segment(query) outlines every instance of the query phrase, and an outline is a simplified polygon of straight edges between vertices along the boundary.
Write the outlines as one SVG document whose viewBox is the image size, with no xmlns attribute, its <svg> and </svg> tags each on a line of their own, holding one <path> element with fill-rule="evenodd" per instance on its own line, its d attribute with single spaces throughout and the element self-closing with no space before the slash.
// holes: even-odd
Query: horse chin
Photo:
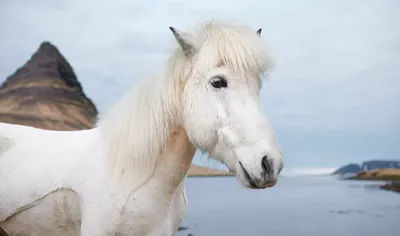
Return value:
<svg viewBox="0 0 400 236">
<path fill-rule="evenodd" d="M 237 167 L 236 170 L 236 176 L 239 182 L 245 187 L 249 189 L 263 189 L 270 188 L 274 187 L 277 183 L 277 179 L 273 182 L 269 182 L 263 185 L 258 184 L 252 179 L 247 171 L 243 168 Z"/>
<path fill-rule="evenodd" d="M 253 183 L 247 179 L 244 179 L 240 177 L 237 175 L 237 177 L 239 181 L 245 188 L 258 190 L 261 189 L 271 188 L 275 186 L 277 183 L 277 181 L 273 182 L 274 183 L 269 183 L 265 185 L 261 186 L 259 186 Z"/>
</svg>

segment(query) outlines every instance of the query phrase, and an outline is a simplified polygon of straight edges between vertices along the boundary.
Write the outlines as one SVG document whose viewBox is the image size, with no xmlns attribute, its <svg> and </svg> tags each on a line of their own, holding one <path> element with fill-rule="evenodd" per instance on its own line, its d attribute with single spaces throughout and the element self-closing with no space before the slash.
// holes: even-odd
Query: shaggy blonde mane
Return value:
<svg viewBox="0 0 400 236">
<path fill-rule="evenodd" d="M 191 35 L 190 40 L 196 50 L 192 57 L 188 57 L 179 45 L 172 54 L 167 63 L 163 74 L 144 80 L 131 91 L 126 94 L 122 99 L 99 119 L 98 125 L 102 132 L 106 148 L 107 165 L 113 174 L 120 179 L 126 179 L 131 187 L 136 187 L 144 183 L 154 172 L 159 157 L 174 126 L 182 123 L 182 109 L 181 102 L 183 89 L 187 80 L 191 78 L 194 73 L 200 73 L 219 66 L 226 66 L 238 73 L 245 73 L 253 75 L 261 83 L 261 77 L 271 64 L 264 47 L 262 40 L 255 30 L 248 27 L 231 23 L 226 23 L 215 21 L 210 21 L 202 25 L 193 33 L 187 32 Z"/>
</svg>

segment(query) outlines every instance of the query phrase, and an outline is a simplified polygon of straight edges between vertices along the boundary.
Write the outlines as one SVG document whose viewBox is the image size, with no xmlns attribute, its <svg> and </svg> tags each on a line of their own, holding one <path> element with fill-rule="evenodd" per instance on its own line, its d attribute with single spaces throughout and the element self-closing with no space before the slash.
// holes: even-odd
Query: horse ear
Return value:
<svg viewBox="0 0 400 236">
<path fill-rule="evenodd" d="M 182 33 L 173 27 L 171 25 L 169 28 L 172 32 L 175 38 L 181 47 L 185 54 L 185 55 L 189 57 L 193 55 L 195 52 L 196 51 L 194 46 L 189 35 Z"/>
<path fill-rule="evenodd" d="M 257 30 L 257 33 L 260 37 L 262 30 L 262 28 L 260 28 Z"/>
</svg>

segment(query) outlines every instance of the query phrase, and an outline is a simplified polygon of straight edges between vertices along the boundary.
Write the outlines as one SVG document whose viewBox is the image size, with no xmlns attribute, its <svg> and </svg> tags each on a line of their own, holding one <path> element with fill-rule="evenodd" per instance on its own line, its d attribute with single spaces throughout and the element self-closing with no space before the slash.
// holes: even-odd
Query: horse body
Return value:
<svg viewBox="0 0 400 236">
<path fill-rule="evenodd" d="M 39 235 L 59 235 L 58 231 L 63 234 L 72 231 L 71 227 L 80 227 L 74 224 L 80 221 L 80 216 L 76 218 L 80 209 L 80 195 L 83 191 L 85 181 L 89 176 L 92 178 L 99 173 L 99 161 L 89 164 L 91 158 L 101 158 L 101 152 L 98 148 L 93 150 L 90 155 L 85 155 L 93 145 L 90 144 L 95 136 L 96 130 L 91 130 L 68 132 L 49 131 L 18 125 L 0 124 L 0 133 L 7 141 L 5 145 L 0 144 L 3 153 L 0 157 L 0 225 L 11 233 L 16 233 Z M 30 225 L 22 223 L 33 221 Z M 55 225 L 59 227 L 48 227 Z M 72 235 L 76 235 L 75 231 Z"/>
<path fill-rule="evenodd" d="M 110 235 L 171 236 L 177 229 L 186 211 L 186 198 L 184 188 L 184 180 L 189 170 L 196 148 L 209 153 L 213 158 L 222 162 L 236 175 L 240 183 L 247 188 L 260 189 L 274 186 L 283 167 L 283 156 L 274 133 L 261 108 L 259 98 L 263 74 L 270 65 L 260 37 L 261 30 L 255 31 L 246 26 L 214 21 L 205 24 L 196 34 L 182 33 L 170 26 L 178 46 L 169 59 L 162 73 L 144 80 L 101 117 L 93 129 L 80 131 L 51 131 L 10 124 L 0 124 L 0 226 L 13 235 L 67 235 L 100 236 Z"/>
<path fill-rule="evenodd" d="M 154 171 L 154 177 L 135 192 L 131 189 L 116 189 L 108 182 L 104 162 L 97 161 L 104 158 L 104 153 L 99 147 L 100 133 L 97 128 L 90 130 L 67 132 L 47 131 L 18 125 L 0 124 L 0 134 L 12 143 L 7 146 L 0 145 L 5 153 L 0 159 L 0 197 L 0 222 L 0 226 L 10 233 L 36 235 L 81 235 L 81 221 L 89 217 L 94 224 L 94 219 L 101 221 L 102 225 L 95 224 L 91 225 L 86 223 L 82 229 L 82 235 L 105 235 L 117 233 L 121 235 L 171 235 L 177 228 L 184 214 L 186 203 L 182 181 L 185 172 L 175 172 L 178 176 L 168 177 L 176 168 L 173 162 L 169 168 L 168 162 Z M 31 163 L 27 162 L 25 155 L 19 155 L 23 152 L 28 153 L 40 153 L 40 156 L 29 156 Z M 194 151 L 188 150 L 189 158 L 183 153 L 179 156 L 189 160 Z M 170 145 L 181 145 L 182 142 L 174 138 Z M 191 147 L 187 144 L 174 149 L 174 153 L 185 147 Z M 144 232 L 132 232 L 131 228 L 139 228 Z M 183 166 L 185 170 L 190 165 L 190 161 Z M 34 221 L 34 224 L 23 224 L 30 221 Z M 170 181 L 175 181 L 175 185 L 170 185 Z M 145 210 L 150 208 L 155 208 L 150 212 Z M 180 160 L 177 165 L 183 165 Z M 29 140 L 34 136 L 36 140 Z M 52 148 L 48 148 L 50 143 Z M 82 204 L 85 208 L 81 209 Z"/>
<path fill-rule="evenodd" d="M 56 190 L 65 188 L 81 192 L 83 177 L 85 167 L 92 171 L 84 162 L 88 161 L 81 157 L 89 147 L 87 138 L 94 131 L 60 132 L 43 130 L 24 126 L 7 124 L 0 124 L 0 133 L 7 141 L 5 146 L 0 144 L 3 153 L 0 157 L 0 195 L 2 200 L 0 203 L 0 222 L 20 209 L 23 209 L 26 205 L 31 204 Z M 97 155 L 94 155 L 87 158 L 92 158 Z M 99 161 L 94 164 L 99 165 Z M 83 137 L 87 139 L 79 139 Z"/>
</svg>

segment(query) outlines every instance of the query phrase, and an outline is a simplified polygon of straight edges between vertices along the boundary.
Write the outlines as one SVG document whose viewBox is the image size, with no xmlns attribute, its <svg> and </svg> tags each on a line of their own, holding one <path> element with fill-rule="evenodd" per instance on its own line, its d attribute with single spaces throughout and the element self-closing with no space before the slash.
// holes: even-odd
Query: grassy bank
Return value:
<svg viewBox="0 0 400 236">
<path fill-rule="evenodd" d="M 386 181 L 390 181 L 390 182 L 380 187 L 383 189 L 399 192 L 400 192 L 400 169 L 374 169 L 376 170 L 367 171 L 363 171 L 352 177 L 351 177 L 347 179 L 356 180 L 371 180 Z"/>
<path fill-rule="evenodd" d="M 360 180 L 376 180 L 391 181 L 400 180 L 400 169 L 374 169 L 376 170 L 367 171 L 363 171 L 354 176 L 349 178 L 349 179 Z"/>
<path fill-rule="evenodd" d="M 227 171 L 213 169 L 205 167 L 198 166 L 196 165 L 192 165 L 189 171 L 188 176 L 191 177 L 207 177 L 226 176 L 233 176 L 233 174 Z"/>
</svg>

